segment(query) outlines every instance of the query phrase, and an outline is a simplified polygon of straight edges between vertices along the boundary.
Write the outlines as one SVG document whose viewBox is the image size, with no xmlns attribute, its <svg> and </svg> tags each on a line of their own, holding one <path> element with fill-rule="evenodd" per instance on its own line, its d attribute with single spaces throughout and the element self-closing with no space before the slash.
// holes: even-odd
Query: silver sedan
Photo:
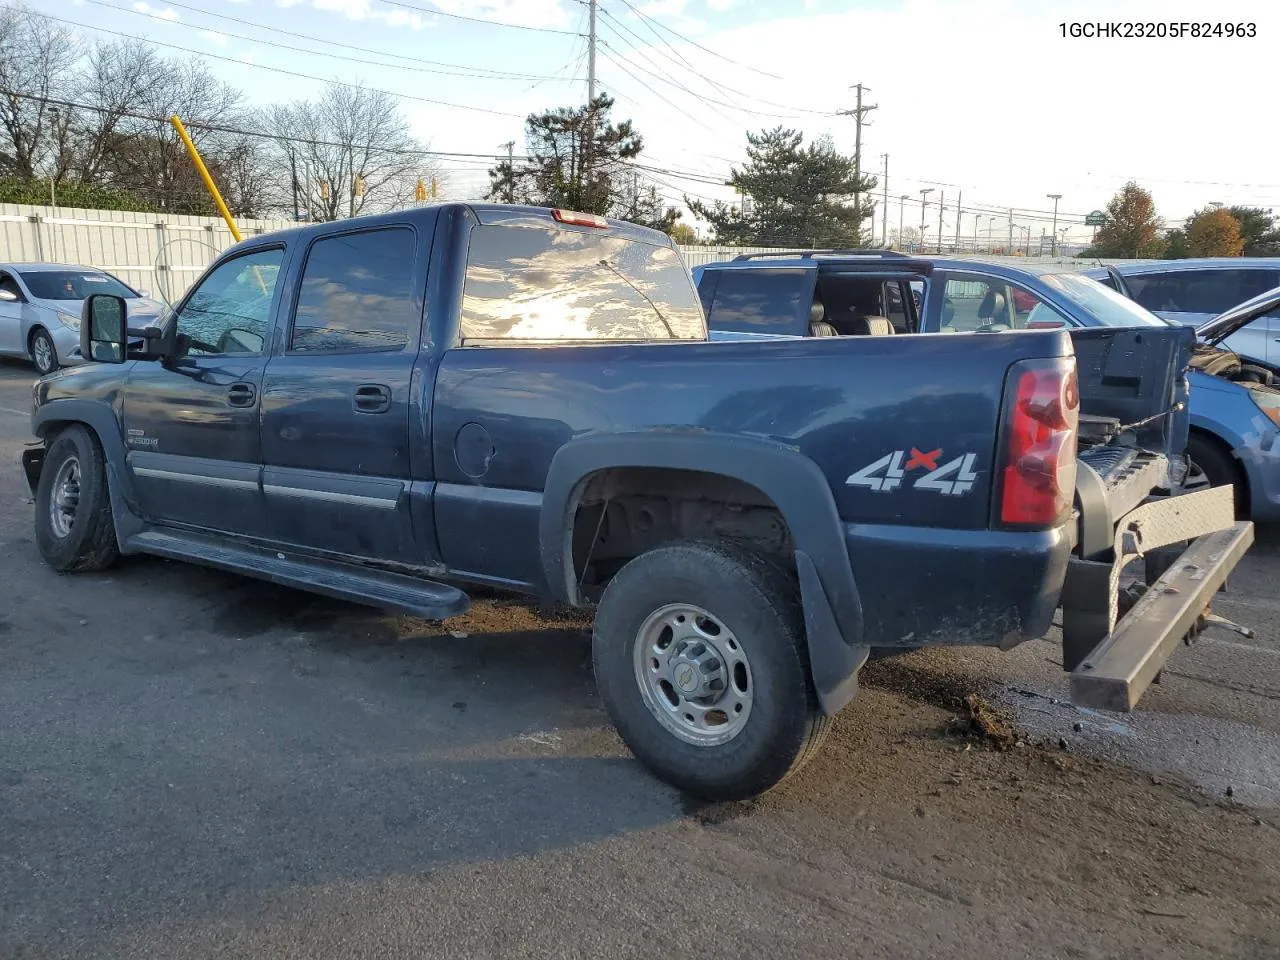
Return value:
<svg viewBox="0 0 1280 960">
<path fill-rule="evenodd" d="M 126 299 L 129 326 L 137 328 L 158 324 L 167 308 L 163 303 L 152 299 L 99 269 L 74 265 L 48 263 L 0 264 L 0 355 L 28 358 L 42 376 L 59 368 L 84 362 L 80 349 L 80 314 L 83 300 L 94 293 L 114 294 Z"/>
</svg>

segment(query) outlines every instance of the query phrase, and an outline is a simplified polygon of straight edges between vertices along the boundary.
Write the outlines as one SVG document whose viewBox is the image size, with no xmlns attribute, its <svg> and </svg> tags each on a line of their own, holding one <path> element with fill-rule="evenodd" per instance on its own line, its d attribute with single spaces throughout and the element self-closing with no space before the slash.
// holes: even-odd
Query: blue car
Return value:
<svg viewBox="0 0 1280 960">
<path fill-rule="evenodd" d="M 856 250 L 744 255 L 733 261 L 702 265 L 692 270 L 714 340 L 766 337 L 974 333 L 1063 328 L 1112 327 L 1167 327 L 1169 323 L 1097 280 L 1057 265 L 1017 265 L 979 260 L 909 256 L 886 251 Z M 1278 308 L 1280 290 L 1273 290 L 1217 317 L 1197 329 L 1199 343 L 1191 363 L 1187 487 L 1234 485 L 1239 512 L 1258 520 L 1280 520 L 1280 391 L 1274 387 L 1275 371 L 1242 358 L 1220 345 L 1227 337 Z"/>
</svg>

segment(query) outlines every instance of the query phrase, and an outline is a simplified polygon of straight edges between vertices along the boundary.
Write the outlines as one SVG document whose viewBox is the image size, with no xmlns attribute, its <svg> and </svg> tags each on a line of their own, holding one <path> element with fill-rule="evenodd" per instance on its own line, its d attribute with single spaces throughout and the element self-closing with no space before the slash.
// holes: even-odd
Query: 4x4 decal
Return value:
<svg viewBox="0 0 1280 960">
<path fill-rule="evenodd" d="M 851 474 L 846 481 L 846 485 L 867 488 L 875 492 L 890 493 L 899 489 L 910 470 L 923 469 L 929 471 L 910 482 L 910 488 L 950 496 L 960 496 L 970 492 L 978 478 L 973 468 L 977 457 L 975 453 L 967 453 L 938 465 L 943 452 L 941 448 L 925 451 L 912 447 L 908 453 L 902 450 L 895 450 Z"/>
</svg>

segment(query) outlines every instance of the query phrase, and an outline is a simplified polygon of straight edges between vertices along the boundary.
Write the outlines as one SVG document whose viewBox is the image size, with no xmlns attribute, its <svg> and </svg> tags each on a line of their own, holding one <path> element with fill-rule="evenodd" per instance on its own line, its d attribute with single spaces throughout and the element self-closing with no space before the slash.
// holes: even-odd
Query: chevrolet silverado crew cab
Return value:
<svg viewBox="0 0 1280 960">
<path fill-rule="evenodd" d="M 1075 342 L 1062 330 L 969 337 L 860 337 L 712 343 L 690 274 L 666 235 L 590 215 L 514 206 L 452 203 L 256 236 L 221 254 L 157 328 L 130 329 L 118 297 L 90 296 L 82 310 L 82 354 L 94 362 L 37 381 L 31 421 L 38 443 L 24 452 L 40 553 L 58 571 L 104 570 L 123 552 L 185 560 L 436 620 L 468 610 L 468 584 L 503 588 L 595 609 L 592 656 L 601 697 L 626 744 L 659 777 L 705 799 L 749 798 L 779 782 L 815 751 L 870 654 L 937 644 L 1010 645 L 1046 634 L 1058 606 L 1075 626 L 1068 652 L 1082 696 L 1123 710 L 1133 704 L 1175 645 L 1204 625 L 1209 600 L 1252 540 L 1252 526 L 1232 521 L 1230 498 L 1167 491 L 1168 448 L 1185 441 L 1185 376 L 1191 332 L 1142 331 Z M 1127 562 L 1170 543 L 1188 544 L 1134 603 Z M 1107 451 L 1085 467 L 1077 447 Z"/>
</svg>

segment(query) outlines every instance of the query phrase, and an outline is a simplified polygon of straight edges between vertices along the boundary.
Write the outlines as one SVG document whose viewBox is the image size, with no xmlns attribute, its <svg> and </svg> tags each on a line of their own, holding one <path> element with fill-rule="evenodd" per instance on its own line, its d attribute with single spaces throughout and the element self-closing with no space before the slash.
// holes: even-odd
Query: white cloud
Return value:
<svg viewBox="0 0 1280 960">
<path fill-rule="evenodd" d="M 735 4 L 735 0 L 706 0 L 707 6 L 711 10 L 719 12 L 725 12 L 732 8 Z M 806 0 L 806 8 L 809 1 Z"/>
<path fill-rule="evenodd" d="M 181 16 L 171 7 L 158 8 L 152 6 L 143 0 L 137 0 L 133 4 L 133 9 L 140 13 L 173 23 L 181 22 Z"/>
<path fill-rule="evenodd" d="M 573 27 L 580 6 L 573 0 L 432 0 L 432 5 L 441 11 L 475 18 L 519 25 L 560 29 L 568 29 Z"/>
<path fill-rule="evenodd" d="M 216 46 L 222 47 L 226 47 L 230 41 L 226 34 L 211 30 L 201 30 L 199 35 Z"/>
<path fill-rule="evenodd" d="M 648 16 L 657 18 L 682 16 L 687 6 L 687 0 L 652 0 L 639 8 L 642 13 Z"/>
</svg>

